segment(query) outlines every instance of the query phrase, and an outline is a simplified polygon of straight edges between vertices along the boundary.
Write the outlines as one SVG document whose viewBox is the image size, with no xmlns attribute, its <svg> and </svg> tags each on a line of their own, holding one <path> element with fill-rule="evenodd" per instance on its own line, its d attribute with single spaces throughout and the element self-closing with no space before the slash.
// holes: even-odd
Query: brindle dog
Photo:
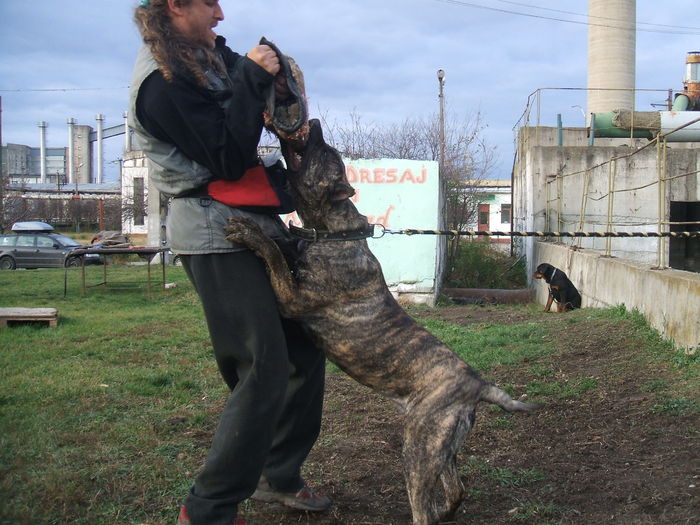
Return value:
<svg viewBox="0 0 700 525">
<path fill-rule="evenodd" d="M 496 386 L 481 379 L 477 373 L 446 346 L 414 321 L 399 305 L 387 288 L 380 265 L 363 240 L 309 242 L 298 258 L 293 276 L 277 245 L 264 235 L 254 222 L 232 218 L 227 239 L 246 245 L 265 261 L 282 315 L 300 320 L 327 357 L 355 380 L 396 401 L 404 409 L 403 462 L 414 525 L 432 525 L 453 515 L 462 501 L 464 489 L 456 466 L 456 453 L 474 423 L 477 404 L 482 400 L 496 404 L 508 411 L 532 411 L 537 405 L 513 400 Z M 309 140 L 298 170 L 290 173 L 290 182 L 297 201 L 297 210 L 306 227 L 329 232 L 346 232 L 369 227 L 366 219 L 349 200 L 354 191 L 346 179 L 344 165 L 338 152 L 324 142 L 319 121 L 311 121 Z M 444 490 L 444 500 L 437 502 L 439 480 Z"/>
</svg>

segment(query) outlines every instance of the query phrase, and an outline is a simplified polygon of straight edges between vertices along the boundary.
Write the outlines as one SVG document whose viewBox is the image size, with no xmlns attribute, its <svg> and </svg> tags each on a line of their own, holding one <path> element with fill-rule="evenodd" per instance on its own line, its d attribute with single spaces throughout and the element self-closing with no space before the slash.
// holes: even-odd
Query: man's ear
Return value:
<svg viewBox="0 0 700 525">
<path fill-rule="evenodd" d="M 169 11 L 173 14 L 178 15 L 182 15 L 182 10 L 183 6 L 182 4 L 182 0 L 167 0 L 167 4 Z"/>
</svg>

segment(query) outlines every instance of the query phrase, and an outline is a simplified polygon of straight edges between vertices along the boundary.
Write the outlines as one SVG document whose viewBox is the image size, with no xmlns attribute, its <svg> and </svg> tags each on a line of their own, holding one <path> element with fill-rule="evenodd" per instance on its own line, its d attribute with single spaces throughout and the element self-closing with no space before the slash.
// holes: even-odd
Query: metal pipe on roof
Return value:
<svg viewBox="0 0 700 525">
<path fill-rule="evenodd" d="M 595 137 L 616 138 L 644 138 L 651 139 L 660 133 L 667 134 L 665 138 L 666 142 L 700 142 L 700 112 L 693 111 L 634 112 L 621 110 L 605 113 L 596 113 L 592 115 Z"/>
<path fill-rule="evenodd" d="M 592 136 L 608 138 L 645 138 L 650 139 L 654 137 L 649 129 L 643 129 L 635 128 L 633 132 L 630 128 L 620 124 L 619 115 L 623 110 L 600 113 L 591 113 L 591 130 Z M 659 130 L 660 123 L 656 129 Z"/>
<path fill-rule="evenodd" d="M 677 95 L 673 103 L 672 110 L 675 111 L 686 111 L 690 105 L 690 98 L 685 94 L 681 94 L 683 93 Z"/>
</svg>

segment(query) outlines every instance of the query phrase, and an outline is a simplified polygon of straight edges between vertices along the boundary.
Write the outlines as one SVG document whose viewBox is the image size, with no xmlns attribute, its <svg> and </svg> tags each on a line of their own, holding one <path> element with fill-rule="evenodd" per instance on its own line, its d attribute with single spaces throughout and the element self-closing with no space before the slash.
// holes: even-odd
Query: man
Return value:
<svg viewBox="0 0 700 525">
<path fill-rule="evenodd" d="M 246 216 L 256 221 L 270 237 L 283 244 L 290 236 L 276 213 L 285 209 L 285 193 L 271 183 L 270 170 L 284 174 L 279 165 L 263 169 L 257 156 L 257 146 L 263 127 L 266 93 L 274 88 L 279 99 L 287 92 L 277 53 L 267 45 L 254 46 L 244 57 L 231 51 L 213 29 L 225 17 L 218 0 L 141 0 L 134 17 L 144 41 L 134 68 L 130 96 L 130 123 L 149 162 L 149 180 L 165 195 L 171 198 L 167 229 L 171 249 L 178 255 L 202 302 L 217 365 L 231 392 L 220 419 L 205 465 L 180 509 L 179 525 L 243 525 L 251 522 L 237 516 L 238 503 L 251 496 L 309 511 L 326 510 L 331 500 L 307 487 L 299 472 L 320 431 L 325 365 L 324 356 L 312 346 L 297 324 L 281 318 L 262 262 L 248 250 L 226 241 L 224 227 L 231 216 Z M 209 191 L 214 184 L 223 194 Z"/>
</svg>

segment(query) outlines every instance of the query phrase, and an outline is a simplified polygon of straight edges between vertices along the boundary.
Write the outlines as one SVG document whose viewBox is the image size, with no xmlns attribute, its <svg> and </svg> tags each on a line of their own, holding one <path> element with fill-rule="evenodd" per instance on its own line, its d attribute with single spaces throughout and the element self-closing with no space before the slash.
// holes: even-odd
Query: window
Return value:
<svg viewBox="0 0 700 525">
<path fill-rule="evenodd" d="M 32 235 L 18 235 L 16 245 L 19 247 L 34 247 L 35 245 L 35 237 Z"/>
<path fill-rule="evenodd" d="M 43 237 L 39 236 L 41 237 L 37 237 L 37 246 L 40 247 L 46 247 L 50 248 L 54 246 L 54 242 L 52 238 L 47 237 Z"/>
<path fill-rule="evenodd" d="M 10 235 L 6 236 L 0 236 L 0 246 L 14 246 L 15 244 L 15 235 Z"/>
<path fill-rule="evenodd" d="M 490 204 L 478 204 L 478 231 L 488 231 L 490 228 L 489 224 L 490 222 Z"/>
<path fill-rule="evenodd" d="M 511 219 L 511 204 L 504 204 L 502 205 L 501 206 L 501 223 L 508 224 L 510 223 Z"/>
<path fill-rule="evenodd" d="M 133 208 L 134 226 L 142 226 L 145 222 L 145 203 L 144 180 L 141 176 L 133 179 Z"/>
</svg>

